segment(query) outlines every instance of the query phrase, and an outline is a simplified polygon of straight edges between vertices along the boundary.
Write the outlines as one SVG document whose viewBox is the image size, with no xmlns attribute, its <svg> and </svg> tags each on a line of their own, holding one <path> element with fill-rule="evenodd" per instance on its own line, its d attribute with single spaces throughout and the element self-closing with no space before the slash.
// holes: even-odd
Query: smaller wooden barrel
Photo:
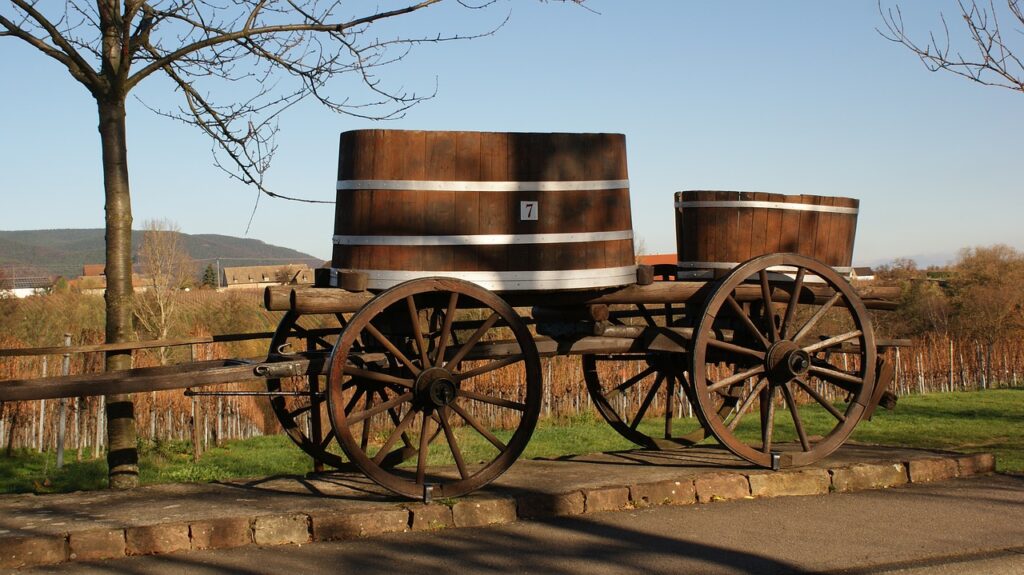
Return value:
<svg viewBox="0 0 1024 575">
<path fill-rule="evenodd" d="M 770 253 L 795 253 L 815 258 L 832 267 L 841 274 L 849 274 L 851 266 L 859 201 L 851 198 L 808 195 L 787 195 L 752 192 L 720 191 L 682 191 L 675 194 L 677 251 L 680 275 L 688 277 L 706 277 L 718 275 L 753 257 Z"/>
<path fill-rule="evenodd" d="M 497 291 L 584 289 L 627 285 L 636 281 L 624 135 L 616 134 L 513 133 L 359 130 L 341 134 L 332 268 L 366 272 L 369 289 L 384 289 L 410 279 L 429 276 L 454 276 Z"/>
</svg>

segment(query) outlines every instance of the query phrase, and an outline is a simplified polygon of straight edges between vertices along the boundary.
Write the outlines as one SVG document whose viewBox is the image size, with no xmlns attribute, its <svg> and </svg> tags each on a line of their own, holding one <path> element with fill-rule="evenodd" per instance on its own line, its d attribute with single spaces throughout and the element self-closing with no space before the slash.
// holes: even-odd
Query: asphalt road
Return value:
<svg viewBox="0 0 1024 575">
<path fill-rule="evenodd" d="M 24 570 L 20 573 L 116 573 L 177 574 L 266 573 L 292 575 L 301 573 L 422 574 L 544 573 L 549 574 L 771 574 L 832 573 L 850 575 L 885 573 L 918 575 L 989 574 L 1024 574 L 1024 477 L 1000 475 L 883 490 L 821 496 L 748 500 L 679 507 L 667 506 L 518 523 L 485 529 L 452 529 L 429 533 L 406 533 L 358 541 L 187 553 Z"/>
</svg>

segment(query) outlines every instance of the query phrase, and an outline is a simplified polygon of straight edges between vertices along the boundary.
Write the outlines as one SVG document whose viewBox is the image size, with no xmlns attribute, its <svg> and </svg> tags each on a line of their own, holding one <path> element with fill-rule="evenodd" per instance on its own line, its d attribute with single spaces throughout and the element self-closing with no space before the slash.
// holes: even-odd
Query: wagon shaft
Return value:
<svg viewBox="0 0 1024 575">
<path fill-rule="evenodd" d="M 272 361 L 236 359 L 214 360 L 159 367 L 138 368 L 129 370 L 46 378 L 0 381 L 0 401 L 17 401 L 105 395 L 170 390 L 238 382 L 275 376 L 283 368 L 290 376 L 323 371 L 326 360 L 326 354 L 304 356 L 297 354 L 284 364 Z"/>
</svg>

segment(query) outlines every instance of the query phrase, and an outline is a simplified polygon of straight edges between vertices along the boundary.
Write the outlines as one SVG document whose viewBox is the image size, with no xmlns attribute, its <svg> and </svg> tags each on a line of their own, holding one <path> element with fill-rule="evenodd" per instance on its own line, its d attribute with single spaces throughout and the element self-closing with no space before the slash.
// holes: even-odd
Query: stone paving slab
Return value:
<svg viewBox="0 0 1024 575">
<path fill-rule="evenodd" d="M 991 454 L 964 455 L 948 452 L 848 444 L 828 458 L 805 468 L 775 472 L 752 467 L 718 447 L 699 447 L 662 452 L 634 451 L 583 455 L 556 460 L 521 460 L 497 481 L 470 496 L 428 505 L 397 498 L 356 472 L 336 472 L 305 476 L 285 476 L 233 482 L 147 486 L 126 492 L 97 491 L 65 494 L 0 496 L 0 569 L 68 561 L 256 545 L 302 544 L 310 541 L 355 538 L 393 532 L 506 523 L 520 518 L 578 514 L 652 505 L 705 503 L 736 498 L 821 494 L 837 491 L 886 488 L 908 483 L 928 482 L 995 471 Z"/>
</svg>

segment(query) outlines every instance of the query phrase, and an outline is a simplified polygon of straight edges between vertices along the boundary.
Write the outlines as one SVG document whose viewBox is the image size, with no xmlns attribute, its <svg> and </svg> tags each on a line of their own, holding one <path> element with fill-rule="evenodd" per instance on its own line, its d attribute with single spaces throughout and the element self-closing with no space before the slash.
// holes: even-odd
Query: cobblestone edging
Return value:
<svg viewBox="0 0 1024 575">
<path fill-rule="evenodd" d="M 893 487 L 909 483 L 922 483 L 994 472 L 994 455 L 982 454 L 918 458 L 892 463 L 858 463 L 834 468 L 781 471 L 715 472 L 673 480 L 587 488 L 557 494 L 520 496 L 470 495 L 451 504 L 399 504 L 383 509 L 301 513 L 222 518 L 111 529 L 80 530 L 53 536 L 0 537 L 0 568 L 108 559 L 137 555 L 163 554 L 203 549 L 223 549 L 248 545 L 271 546 L 368 537 L 388 533 L 491 525 L 511 522 L 524 518 L 570 515 L 661 505 L 682 505 L 757 497 L 809 495 Z"/>
</svg>

